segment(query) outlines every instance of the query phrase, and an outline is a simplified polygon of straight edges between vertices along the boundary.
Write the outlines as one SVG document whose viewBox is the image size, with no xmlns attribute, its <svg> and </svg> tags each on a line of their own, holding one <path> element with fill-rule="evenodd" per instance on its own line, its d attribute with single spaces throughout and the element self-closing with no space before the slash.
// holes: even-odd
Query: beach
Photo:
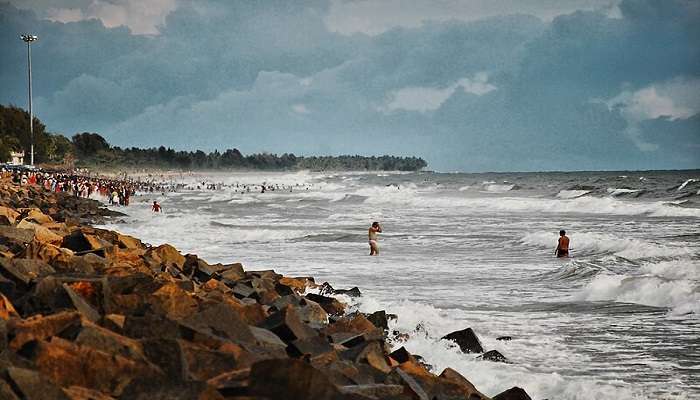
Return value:
<svg viewBox="0 0 700 400">
<path fill-rule="evenodd" d="M 220 190 L 186 190 L 157 197 L 166 213 L 154 216 L 146 207 L 130 207 L 127 217 L 104 226 L 138 236 L 151 244 L 171 243 L 184 252 L 195 252 L 211 262 L 241 261 L 245 266 L 272 268 L 286 275 L 310 275 L 339 287 L 360 287 L 363 297 L 347 300 L 366 313 L 382 309 L 401 316 L 389 326 L 411 337 L 406 343 L 396 344 L 422 356 L 437 369 L 453 367 L 489 396 L 501 391 L 504 380 L 524 388 L 533 398 L 581 399 L 589 397 L 687 399 L 698 394 L 697 366 L 698 298 L 698 182 L 699 171 L 528 173 L 517 174 L 355 173 L 337 172 L 221 173 L 192 179 L 191 185 L 203 179 L 230 185 Z M 473 328 L 487 349 L 497 349 L 512 362 L 508 365 L 482 361 L 441 339 L 445 334 L 468 326 Z M 309 185 L 309 190 L 237 194 L 235 184 Z M 373 220 L 381 221 L 380 257 L 368 257 L 367 229 Z M 566 229 L 571 238 L 572 258 L 561 260 L 553 256 L 559 229 Z M 511 341 L 495 340 L 510 335 Z"/>
<path fill-rule="evenodd" d="M 360 288 L 339 289 L 326 282 L 318 283 L 310 276 L 286 277 L 270 269 L 253 270 L 235 262 L 211 264 L 191 253 L 183 254 L 169 244 L 151 246 L 130 235 L 90 226 L 126 216 L 95 200 L 81 197 L 97 186 L 129 188 L 132 183 L 60 174 L 4 173 L 0 181 L 0 388 L 0 399 L 58 400 L 119 399 L 336 399 L 359 400 L 384 399 L 490 399 L 451 367 L 438 372 L 422 357 L 396 345 L 410 338 L 390 328 L 388 321 L 400 318 L 381 309 L 366 314 L 339 300 L 362 298 Z M 485 352 L 477 335 L 468 327 L 448 334 L 445 339 L 465 353 L 482 353 L 483 360 L 506 361 L 497 351 Z M 521 387 L 504 387 L 494 400 L 530 399 Z M 43 183 L 57 182 L 58 191 L 45 189 Z M 121 205 L 124 211 L 140 206 Z"/>
</svg>

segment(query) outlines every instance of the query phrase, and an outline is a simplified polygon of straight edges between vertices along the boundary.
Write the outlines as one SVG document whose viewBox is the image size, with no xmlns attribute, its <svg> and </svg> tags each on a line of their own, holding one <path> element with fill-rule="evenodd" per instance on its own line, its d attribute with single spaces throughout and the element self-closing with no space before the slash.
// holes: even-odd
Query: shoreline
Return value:
<svg viewBox="0 0 700 400">
<path fill-rule="evenodd" d="M 490 399 L 450 367 L 436 375 L 420 356 L 410 354 L 403 346 L 391 352 L 387 319 L 394 317 L 382 309 L 368 315 L 351 311 L 333 295 L 361 296 L 360 289 L 336 290 L 326 283 L 317 284 L 312 277 L 285 277 L 270 270 L 250 270 L 239 263 L 211 265 L 193 254 L 183 254 L 168 244 L 152 247 L 133 237 L 91 226 L 99 219 L 116 215 L 96 201 L 46 191 L 36 187 L 19 187 L 5 178 L 0 182 L 1 217 L 0 238 L 0 397 L 11 399 L 144 399 L 148 398 L 199 399 L 436 399 Z M 468 328 L 446 335 L 465 352 L 484 353 L 483 358 L 499 362 L 497 355 L 485 353 L 473 332 Z M 513 387 L 492 399 L 530 399 L 522 389 Z"/>
</svg>

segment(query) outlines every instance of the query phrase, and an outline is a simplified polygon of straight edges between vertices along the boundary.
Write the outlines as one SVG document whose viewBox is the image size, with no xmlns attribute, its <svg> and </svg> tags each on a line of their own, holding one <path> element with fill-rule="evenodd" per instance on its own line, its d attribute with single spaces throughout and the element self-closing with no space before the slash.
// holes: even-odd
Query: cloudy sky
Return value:
<svg viewBox="0 0 700 400">
<path fill-rule="evenodd" d="M 97 132 L 119 146 L 171 146 L 178 149 L 222 149 L 236 147 L 245 153 L 264 151 L 303 154 L 414 154 L 424 157 L 433 169 L 444 171 L 650 169 L 700 168 L 700 0 L 311 0 L 307 1 L 151 0 L 0 0 L 0 104 L 26 105 L 26 48 L 17 35 L 31 31 L 41 38 L 33 47 L 34 97 L 36 114 L 54 131 L 70 136 L 83 131 Z"/>
</svg>

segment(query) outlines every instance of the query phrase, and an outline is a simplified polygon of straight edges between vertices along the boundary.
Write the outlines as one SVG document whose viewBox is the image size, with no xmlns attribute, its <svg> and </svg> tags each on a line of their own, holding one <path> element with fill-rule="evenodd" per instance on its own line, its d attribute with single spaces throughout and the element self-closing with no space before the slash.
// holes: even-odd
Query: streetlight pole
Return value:
<svg viewBox="0 0 700 400">
<path fill-rule="evenodd" d="M 34 166 L 34 139 L 33 126 L 32 93 L 32 83 L 31 60 L 31 43 L 38 40 L 38 36 L 29 34 L 20 35 L 22 40 L 27 43 L 28 76 L 28 102 L 29 106 L 30 126 L 30 147 L 31 161 L 30 165 Z"/>
</svg>

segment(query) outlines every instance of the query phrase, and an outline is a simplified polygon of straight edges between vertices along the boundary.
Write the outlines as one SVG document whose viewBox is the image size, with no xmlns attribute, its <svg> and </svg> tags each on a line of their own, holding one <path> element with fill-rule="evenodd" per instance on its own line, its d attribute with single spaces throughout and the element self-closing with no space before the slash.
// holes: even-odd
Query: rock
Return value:
<svg viewBox="0 0 700 400">
<path fill-rule="evenodd" d="M 439 376 L 444 379 L 448 380 L 464 388 L 466 394 L 470 400 L 488 400 L 488 397 L 479 392 L 472 383 L 456 371 L 450 368 L 446 368 Z"/>
<path fill-rule="evenodd" d="M 215 388 L 203 382 L 183 382 L 164 384 L 143 378 L 139 378 L 130 382 L 119 398 L 119 400 L 221 400 L 225 399 L 219 394 Z M 237 398 L 236 400 L 259 400 L 255 399 Z"/>
<path fill-rule="evenodd" d="M 343 398 L 340 391 L 329 381 L 328 377 L 319 370 L 302 361 L 294 359 L 268 360 L 258 362 L 253 365 L 250 372 L 250 394 L 272 400 L 304 399 L 325 400 L 334 400 Z"/>
<path fill-rule="evenodd" d="M 479 356 L 481 359 L 496 362 L 509 363 L 508 359 L 499 352 L 496 350 L 492 350 L 485 352 L 483 355 Z"/>
<path fill-rule="evenodd" d="M 136 340 L 120 335 L 102 327 L 92 323 L 84 321 L 78 334 L 73 343 L 83 346 L 87 346 L 110 354 L 120 355 L 135 360 L 146 360 L 141 343 Z"/>
<path fill-rule="evenodd" d="M 302 339 L 308 339 L 319 335 L 311 327 L 302 322 L 296 310 L 290 305 L 279 311 L 269 316 L 260 326 L 273 332 L 286 343 L 290 343 L 295 340 Z"/>
<path fill-rule="evenodd" d="M 245 322 L 240 318 L 235 309 L 228 305 L 224 304 L 217 304 L 208 307 L 203 310 L 189 316 L 181 321 L 183 324 L 194 329 L 200 329 L 215 336 L 223 337 L 237 343 L 255 343 L 255 338 Z"/>
<path fill-rule="evenodd" d="M 54 273 L 55 271 L 50 265 L 45 262 L 40 260 L 24 259 L 4 259 L 0 258 L 0 272 L 2 272 L 4 276 L 8 277 L 24 285 L 28 285 L 35 279 Z"/>
<path fill-rule="evenodd" d="M 7 369 L 7 374 L 14 387 L 17 388 L 19 396 L 23 399 L 30 400 L 70 400 L 61 389 L 37 372 L 21 368 L 11 367 Z"/>
<path fill-rule="evenodd" d="M 0 319 L 4 320 L 8 320 L 12 317 L 18 317 L 18 314 L 14 307 L 8 298 L 1 293 L 0 294 Z"/>
<path fill-rule="evenodd" d="M 173 283 L 170 283 L 163 286 L 153 293 L 150 298 L 149 302 L 155 310 L 160 310 L 169 317 L 176 320 L 182 319 L 190 316 L 198 310 L 198 303 L 192 295 Z"/>
<path fill-rule="evenodd" d="M 34 230 L 30 229 L 23 229 L 15 227 L 4 226 L 0 226 L 0 243 L 10 246 L 15 245 L 22 249 L 25 244 L 29 243 L 33 240 L 35 235 Z"/>
<path fill-rule="evenodd" d="M 305 298 L 317 303 L 330 315 L 340 316 L 344 314 L 345 310 L 345 305 L 334 298 L 310 293 L 305 295 Z"/>
<path fill-rule="evenodd" d="M 293 340 L 289 345 L 288 352 L 292 357 L 300 357 L 306 355 L 314 356 L 333 351 L 333 348 L 326 339 L 319 336 L 313 336 L 309 338 Z"/>
<path fill-rule="evenodd" d="M 140 341 L 143 352 L 148 361 L 157 366 L 163 371 L 168 379 L 175 382 L 188 379 L 187 364 L 180 342 L 176 339 L 154 338 L 150 339 L 144 339 Z"/>
<path fill-rule="evenodd" d="M 430 398 L 426 392 L 416 380 L 410 375 L 404 371 L 396 367 L 391 373 L 389 377 L 389 383 L 396 383 L 401 385 L 412 394 L 412 397 L 421 400 L 430 400 Z"/>
<path fill-rule="evenodd" d="M 27 247 L 22 256 L 26 258 L 34 259 L 43 261 L 60 270 L 87 273 L 91 273 L 95 271 L 91 268 L 80 268 L 74 265 L 73 261 L 74 254 L 71 250 L 59 247 L 49 243 L 44 243 L 33 241 Z"/>
<path fill-rule="evenodd" d="M 458 331 L 453 332 L 441 338 L 443 339 L 452 341 L 458 344 L 462 352 L 467 353 L 481 353 L 484 351 L 482 346 L 478 338 L 474 332 L 471 328 L 466 328 L 466 329 Z"/>
<path fill-rule="evenodd" d="M 497 337 L 496 340 L 501 341 L 509 341 L 513 339 L 511 336 L 499 336 L 501 337 Z"/>
<path fill-rule="evenodd" d="M 12 336 L 9 344 L 10 348 L 16 351 L 28 342 L 47 338 L 58 335 L 69 330 L 74 329 L 80 325 L 80 314 L 76 312 L 61 312 L 53 315 L 45 316 L 38 315 L 25 319 L 16 319 L 9 321 L 8 330 Z"/>
<path fill-rule="evenodd" d="M 54 222 L 54 220 L 49 216 L 43 213 L 38 209 L 30 209 L 24 218 L 24 220 L 41 225 L 42 225 Z"/>
<path fill-rule="evenodd" d="M 297 311 L 302 321 L 310 325 L 312 328 L 319 329 L 328 324 L 328 315 L 324 309 L 319 304 L 307 299 L 300 299 Z M 276 306 L 277 302 L 274 303 Z"/>
<path fill-rule="evenodd" d="M 384 351 L 377 341 L 372 341 L 364 344 L 364 345 L 353 348 L 342 353 L 342 357 L 345 359 L 350 359 L 356 363 L 364 362 L 385 374 L 388 374 L 391 370 L 391 368 L 387 362 Z"/>
<path fill-rule="evenodd" d="M 290 288 L 297 293 L 304 293 L 306 289 L 309 285 L 313 284 L 313 278 L 307 277 L 301 277 L 295 278 L 287 277 L 283 277 L 279 280 L 278 284 L 286 286 Z"/>
<path fill-rule="evenodd" d="M 118 243 L 119 248 L 124 249 L 138 249 L 143 248 L 142 241 L 138 239 L 128 235 L 118 234 L 117 245 Z"/>
<path fill-rule="evenodd" d="M 323 333 L 327 335 L 331 335 L 335 333 L 341 333 L 368 334 L 372 333 L 377 335 L 381 338 L 383 333 L 362 314 L 352 314 L 341 318 L 334 323 L 329 325 L 322 330 Z"/>
<path fill-rule="evenodd" d="M 410 361 L 418 362 L 414 356 L 410 353 L 402 346 L 402 347 L 396 350 L 389 354 L 389 358 L 390 357 L 399 363 L 402 363 Z"/>
<path fill-rule="evenodd" d="M 519 387 L 513 387 L 497 395 L 492 398 L 494 400 L 531 400 L 530 396 L 525 392 L 525 390 Z"/>
<path fill-rule="evenodd" d="M 168 244 L 164 244 L 157 247 L 150 249 L 146 251 L 146 256 L 150 257 L 158 263 L 163 266 L 170 266 L 182 271 L 185 261 L 185 257 L 181 254 L 172 246 Z"/>
<path fill-rule="evenodd" d="M 30 357 L 37 367 L 38 371 L 60 386 L 79 386 L 117 395 L 135 377 L 157 379 L 162 376 L 156 369 L 147 364 L 129 359 L 119 355 L 111 354 L 88 347 L 78 345 L 54 336 L 50 341 L 38 341 L 32 350 Z"/>
<path fill-rule="evenodd" d="M 350 289 L 335 289 L 334 294 L 346 295 L 352 297 L 360 297 L 361 293 L 358 287 L 354 287 Z"/>
<path fill-rule="evenodd" d="M 17 228 L 22 229 L 28 229 L 34 231 L 34 239 L 40 242 L 45 243 L 49 243 L 59 245 L 63 241 L 63 237 L 53 232 L 49 229 L 37 224 L 30 222 L 26 220 L 22 220 L 17 226 Z"/>
<path fill-rule="evenodd" d="M 14 225 L 19 217 L 20 215 L 17 211 L 11 208 L 0 206 L 0 216 L 3 216 L 8 223 L 7 225 Z"/>
<path fill-rule="evenodd" d="M 386 312 L 383 310 L 377 311 L 373 313 L 366 316 L 368 320 L 372 323 L 378 328 L 384 329 L 383 330 L 388 332 L 388 321 Z"/>
<path fill-rule="evenodd" d="M 64 237 L 61 244 L 62 247 L 67 248 L 75 252 L 87 252 L 101 249 L 111 244 L 102 240 L 95 236 L 85 233 L 80 229 L 75 229 L 71 234 Z"/>
<path fill-rule="evenodd" d="M 15 393 L 12 388 L 5 380 L 1 379 L 0 380 L 0 399 L 7 400 L 20 400 L 20 399 Z"/>
<path fill-rule="evenodd" d="M 72 400 L 114 400 L 115 398 L 111 396 L 106 395 L 101 392 L 77 386 L 72 386 L 67 388 L 63 388 L 63 390 L 68 397 Z"/>
<path fill-rule="evenodd" d="M 84 317 L 93 322 L 97 322 L 100 318 L 99 312 L 88 303 L 84 297 L 79 294 L 68 284 L 64 283 L 63 286 L 64 289 L 70 298 L 73 305 Z M 85 286 L 77 286 L 80 288 Z"/>
<path fill-rule="evenodd" d="M 287 344 L 282 341 L 278 336 L 271 331 L 267 329 L 261 328 L 254 326 L 249 326 L 249 328 L 254 337 L 257 344 L 264 346 L 275 346 L 283 348 L 287 348 Z"/>
<path fill-rule="evenodd" d="M 340 392 L 346 394 L 356 394 L 368 397 L 381 399 L 386 398 L 399 398 L 404 391 L 404 387 L 400 385 L 376 384 L 366 384 L 362 385 L 348 385 L 339 387 Z"/>
<path fill-rule="evenodd" d="M 6 295 L 11 299 L 14 298 L 16 285 L 13 281 L 5 277 L 4 275 L 0 274 L 0 293 L 4 293 Z"/>
</svg>

